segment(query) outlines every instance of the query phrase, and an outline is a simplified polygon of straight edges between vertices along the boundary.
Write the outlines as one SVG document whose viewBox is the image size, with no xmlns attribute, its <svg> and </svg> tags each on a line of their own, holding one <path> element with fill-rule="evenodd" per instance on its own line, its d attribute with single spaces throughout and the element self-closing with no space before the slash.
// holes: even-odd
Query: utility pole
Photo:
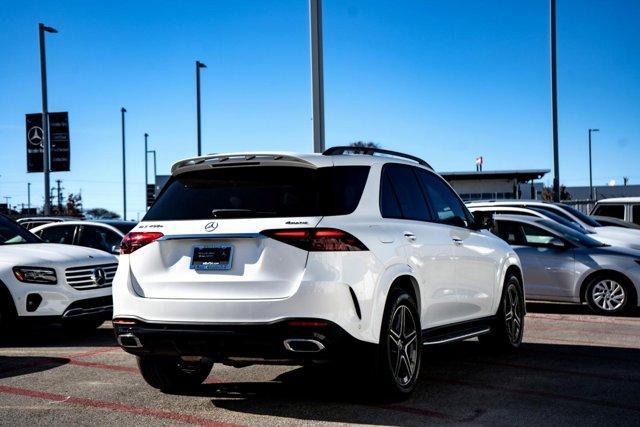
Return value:
<svg viewBox="0 0 640 427">
<path fill-rule="evenodd" d="M 58 212 L 60 213 L 62 210 L 62 194 L 61 181 L 59 178 L 57 181 L 56 179 L 57 187 L 57 196 Z"/>
<path fill-rule="evenodd" d="M 39 23 L 39 40 L 40 54 L 41 76 L 42 100 L 42 125 L 43 137 L 42 141 L 43 145 L 43 162 L 44 182 L 45 196 L 44 215 L 50 215 L 51 205 L 48 193 L 50 185 L 50 154 L 48 108 L 47 79 L 46 70 L 45 32 L 57 34 L 57 30 Z"/>
<path fill-rule="evenodd" d="M 590 193 L 590 198 L 593 202 L 594 201 L 596 196 L 594 194 L 592 175 L 592 133 L 595 132 L 599 132 L 599 129 L 590 129 L 592 128 L 588 129 L 588 138 L 589 160 L 589 171 Z"/>
<path fill-rule="evenodd" d="M 126 222 L 127 214 L 126 186 L 126 161 L 125 138 L 125 114 L 127 111 L 123 106 L 121 109 L 121 117 L 122 139 L 122 162 L 123 184 L 123 218 Z"/>
<path fill-rule="evenodd" d="M 201 100 L 200 77 L 200 69 L 208 67 L 203 63 L 199 61 L 196 61 L 196 92 L 197 114 L 197 155 L 200 156 L 202 155 L 201 134 Z"/>
<path fill-rule="evenodd" d="M 28 200 L 27 205 L 29 212 L 31 208 L 31 194 L 30 190 L 31 188 L 31 184 L 29 181 L 28 186 Z"/>
<path fill-rule="evenodd" d="M 321 0 L 309 0 L 311 59 L 312 102 L 313 142 L 314 153 L 322 153 L 325 149 L 324 101 L 323 62 L 322 14 L 322 9 Z"/>
<path fill-rule="evenodd" d="M 555 202 L 559 202 L 561 198 L 560 191 L 559 153 L 558 142 L 557 106 L 557 77 L 556 68 L 557 64 L 556 59 L 556 0 L 550 0 L 550 57 L 551 79 L 551 93 L 552 115 L 552 130 L 553 148 L 554 166 L 553 193 Z"/>
<path fill-rule="evenodd" d="M 148 138 L 149 134 L 145 132 L 144 137 L 144 144 L 145 152 L 144 156 L 145 160 L 145 194 L 145 213 L 148 207 L 147 195 L 148 189 Z"/>
</svg>

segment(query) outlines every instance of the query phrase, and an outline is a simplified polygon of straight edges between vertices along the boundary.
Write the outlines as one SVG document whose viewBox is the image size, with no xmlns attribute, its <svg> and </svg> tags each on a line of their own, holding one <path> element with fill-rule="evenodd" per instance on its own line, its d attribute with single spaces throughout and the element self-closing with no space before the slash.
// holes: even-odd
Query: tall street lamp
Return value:
<svg viewBox="0 0 640 427">
<path fill-rule="evenodd" d="M 144 137 L 144 144 L 145 152 L 144 156 L 145 160 L 145 194 L 145 211 L 147 207 L 148 209 L 147 191 L 148 192 L 148 143 L 148 138 L 149 134 L 145 132 Z"/>
<path fill-rule="evenodd" d="M 325 149 L 324 101 L 323 59 L 322 11 L 322 7 L 321 0 L 309 0 L 310 34 L 311 74 L 312 100 L 313 147 L 315 153 L 322 153 Z"/>
<path fill-rule="evenodd" d="M 200 77 L 200 72 L 201 68 L 206 68 L 205 64 L 197 60 L 195 64 L 196 68 L 196 92 L 197 114 L 197 155 L 202 156 L 201 135 L 201 100 Z"/>
<path fill-rule="evenodd" d="M 56 29 L 47 26 L 39 22 L 39 41 L 40 55 L 41 77 L 42 101 L 42 133 L 43 155 L 44 188 L 45 194 L 44 215 L 50 215 L 51 209 L 51 201 L 47 194 L 50 186 L 50 155 L 48 109 L 47 79 L 46 70 L 45 33 L 58 33 Z"/>
<path fill-rule="evenodd" d="M 127 214 L 127 210 L 126 187 L 126 163 L 125 140 L 125 114 L 127 111 L 123 106 L 120 111 L 121 111 L 121 117 L 122 139 L 122 162 L 123 184 L 123 218 L 126 222 Z"/>
<path fill-rule="evenodd" d="M 552 131 L 553 149 L 554 167 L 553 190 L 553 200 L 558 203 L 561 199 L 560 190 L 559 153 L 558 141 L 557 106 L 557 74 L 556 70 L 557 66 L 556 55 L 556 0 L 550 0 L 550 58 L 551 80 L 551 93 L 552 115 Z"/>
<path fill-rule="evenodd" d="M 589 172 L 590 192 L 590 196 L 591 200 L 595 200 L 592 177 L 592 133 L 595 132 L 599 132 L 599 129 L 590 129 L 592 128 L 588 129 L 588 137 L 589 159 Z"/>
</svg>

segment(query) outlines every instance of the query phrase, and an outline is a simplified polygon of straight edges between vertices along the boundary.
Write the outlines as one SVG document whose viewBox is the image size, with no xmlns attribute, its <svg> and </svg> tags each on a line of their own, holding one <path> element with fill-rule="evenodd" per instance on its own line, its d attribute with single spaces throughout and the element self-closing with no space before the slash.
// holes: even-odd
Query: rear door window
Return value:
<svg viewBox="0 0 640 427">
<path fill-rule="evenodd" d="M 37 234 L 43 241 L 50 243 L 73 244 L 76 227 L 75 225 L 55 225 L 57 226 L 52 226 L 39 231 Z"/>
<path fill-rule="evenodd" d="M 387 174 L 383 173 L 381 180 L 380 207 L 382 216 L 386 218 L 402 218 L 402 214 L 398 200 L 395 191 Z"/>
<path fill-rule="evenodd" d="M 611 217 L 620 219 L 624 221 L 624 216 L 625 206 L 621 204 L 599 204 L 592 215 Z"/>
<path fill-rule="evenodd" d="M 511 245 L 524 245 L 525 239 L 520 223 L 515 222 L 511 221 L 503 221 L 501 220 L 496 222 L 494 229 L 494 233 L 499 237 Z"/>
<path fill-rule="evenodd" d="M 423 170 L 418 170 L 417 172 L 422 189 L 427 196 L 430 203 L 437 217 L 437 221 L 454 225 L 463 224 L 468 225 L 472 222 L 471 216 L 455 192 L 436 175 Z"/>
<path fill-rule="evenodd" d="M 387 177 L 399 204 L 399 209 L 403 219 L 427 221 L 431 219 L 431 215 L 422 191 L 412 167 L 403 165 L 393 164 L 388 164 L 383 169 L 383 174 Z"/>
<path fill-rule="evenodd" d="M 369 173 L 369 166 L 342 166 L 318 168 L 278 166 L 239 166 L 191 171 L 172 177 L 144 218 L 144 220 L 191 220 L 219 218 L 303 217 L 308 216 L 346 215 L 354 211 L 358 205 Z"/>
</svg>

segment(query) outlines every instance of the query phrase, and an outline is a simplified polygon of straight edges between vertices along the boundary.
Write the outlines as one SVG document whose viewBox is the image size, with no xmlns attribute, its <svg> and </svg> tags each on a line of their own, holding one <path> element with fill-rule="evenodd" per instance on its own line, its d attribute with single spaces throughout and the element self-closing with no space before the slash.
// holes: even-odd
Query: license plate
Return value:
<svg viewBox="0 0 640 427">
<path fill-rule="evenodd" d="M 195 246 L 193 249 L 190 268 L 197 270 L 228 270 L 232 267 L 233 246 L 229 245 L 208 245 L 206 246 Z"/>
</svg>

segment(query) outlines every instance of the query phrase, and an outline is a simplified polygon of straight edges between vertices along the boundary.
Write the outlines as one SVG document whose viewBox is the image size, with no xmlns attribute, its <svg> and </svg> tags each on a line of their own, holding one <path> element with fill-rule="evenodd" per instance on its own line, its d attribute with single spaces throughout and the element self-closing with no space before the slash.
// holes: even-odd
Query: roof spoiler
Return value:
<svg viewBox="0 0 640 427">
<path fill-rule="evenodd" d="M 251 163 L 265 161 L 276 161 L 300 163 L 311 166 L 314 164 L 292 154 L 282 153 L 250 153 L 232 154 L 211 154 L 203 156 L 185 159 L 177 162 L 172 166 L 171 171 L 172 174 L 185 167 L 195 167 L 206 163 L 212 167 L 225 164 L 234 164 Z"/>
</svg>

